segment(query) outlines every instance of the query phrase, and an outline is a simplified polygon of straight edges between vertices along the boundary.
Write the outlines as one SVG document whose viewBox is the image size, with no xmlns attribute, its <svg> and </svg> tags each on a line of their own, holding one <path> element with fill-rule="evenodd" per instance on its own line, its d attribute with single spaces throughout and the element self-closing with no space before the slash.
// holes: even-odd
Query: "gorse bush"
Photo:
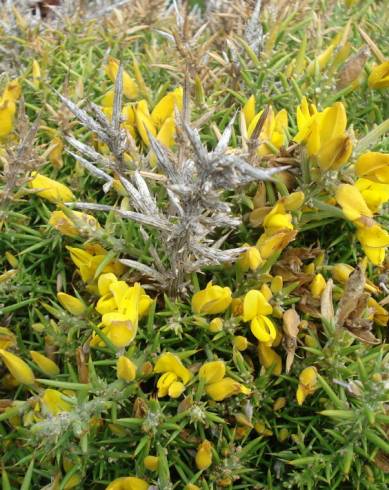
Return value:
<svg viewBox="0 0 389 490">
<path fill-rule="evenodd" d="M 139 0 L 132 2 L 63 2 L 43 19 L 28 5 L 6 2 L 1 15 L 0 142 L 0 241 L 1 249 L 0 302 L 0 420 L 2 488 L 142 490 L 153 489 L 387 489 L 389 464 L 388 364 L 387 333 L 389 297 L 386 250 L 389 244 L 387 205 L 389 199 L 388 106 L 389 70 L 384 2 L 332 1 L 268 2 L 174 2 Z"/>
</svg>

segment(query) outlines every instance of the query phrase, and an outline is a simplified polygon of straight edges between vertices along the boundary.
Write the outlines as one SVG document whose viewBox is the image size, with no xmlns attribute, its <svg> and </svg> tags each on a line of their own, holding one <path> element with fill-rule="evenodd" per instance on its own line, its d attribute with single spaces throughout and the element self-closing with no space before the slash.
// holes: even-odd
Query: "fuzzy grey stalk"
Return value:
<svg viewBox="0 0 389 490">
<path fill-rule="evenodd" d="M 150 237 L 145 228 L 153 228 L 158 234 L 157 243 L 149 248 L 152 264 L 146 265 L 130 258 L 122 258 L 121 262 L 153 280 L 158 285 L 158 289 L 167 290 L 172 297 L 186 294 L 188 275 L 205 267 L 236 261 L 245 248 L 220 249 L 227 235 L 216 241 L 212 236 L 217 228 L 229 228 L 238 226 L 241 220 L 231 215 L 230 205 L 223 200 L 223 191 L 233 189 L 253 181 L 272 180 L 272 176 L 286 167 L 264 169 L 253 167 L 241 156 L 227 152 L 235 117 L 231 119 L 214 150 L 210 152 L 202 143 L 198 131 L 185 122 L 177 110 L 175 116 L 177 128 L 183 142 L 179 152 L 175 156 L 149 133 L 151 149 L 156 156 L 159 167 L 167 178 L 155 184 L 165 186 L 169 206 L 160 207 L 140 171 L 141 160 L 132 162 L 137 169 L 131 171 L 125 162 L 124 153 L 134 154 L 134 143 L 129 135 L 121 128 L 122 76 L 123 71 L 121 66 L 116 80 L 113 116 L 110 122 L 96 105 L 90 104 L 90 113 L 80 108 L 70 100 L 60 95 L 61 100 L 83 125 L 96 134 L 110 149 L 111 156 L 103 156 L 93 148 L 70 135 L 66 140 L 76 151 L 69 151 L 92 175 L 104 181 L 104 191 L 111 187 L 113 179 L 108 173 L 112 172 L 119 179 L 130 199 L 134 210 L 126 211 L 110 206 L 84 202 L 68 203 L 68 205 L 85 210 L 98 210 L 116 213 L 124 219 L 129 219 L 139 224 L 141 235 L 145 241 L 145 246 L 150 243 Z"/>
</svg>

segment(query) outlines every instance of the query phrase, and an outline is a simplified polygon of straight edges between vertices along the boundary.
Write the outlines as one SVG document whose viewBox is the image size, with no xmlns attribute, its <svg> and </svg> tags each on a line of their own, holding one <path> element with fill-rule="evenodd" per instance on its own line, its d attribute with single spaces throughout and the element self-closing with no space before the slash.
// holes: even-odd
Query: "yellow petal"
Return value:
<svg viewBox="0 0 389 490">
<path fill-rule="evenodd" d="M 368 84 L 370 88 L 375 88 L 380 89 L 389 87 L 389 61 L 386 61 L 376 66 L 372 70 L 368 79 Z"/>
<path fill-rule="evenodd" d="M 208 384 L 206 387 L 206 392 L 210 398 L 211 398 L 215 401 L 222 401 L 225 399 L 238 394 L 241 392 L 241 387 L 240 383 L 231 378 L 227 377 L 215 383 Z"/>
<path fill-rule="evenodd" d="M 148 490 L 149 485 L 146 481 L 136 477 L 123 477 L 113 480 L 106 488 L 106 490 Z"/>
<path fill-rule="evenodd" d="M 186 384 L 189 382 L 192 377 L 192 373 L 183 365 L 179 357 L 169 352 L 161 354 L 156 363 L 154 368 L 154 372 L 159 373 L 168 372 L 172 372 Z"/>
<path fill-rule="evenodd" d="M 34 351 L 30 351 L 30 353 L 31 357 L 37 366 L 43 371 L 45 375 L 50 376 L 57 376 L 60 372 L 60 370 L 58 366 L 55 362 L 44 355 L 38 352 Z"/>
<path fill-rule="evenodd" d="M 170 385 L 168 389 L 168 396 L 174 399 L 179 398 L 184 391 L 185 390 L 185 386 L 182 382 L 176 381 Z"/>
<path fill-rule="evenodd" d="M 49 414 L 54 416 L 61 412 L 68 412 L 72 410 L 72 405 L 64 400 L 63 399 L 63 395 L 60 391 L 52 389 L 46 389 L 43 394 L 41 398 L 41 402 L 44 408 Z"/>
<path fill-rule="evenodd" d="M 26 362 L 17 356 L 13 354 L 2 349 L 0 349 L 0 357 L 7 368 L 11 374 L 16 380 L 19 383 L 29 385 L 33 384 L 35 382 L 35 378 L 33 373 L 31 369 Z"/>
<path fill-rule="evenodd" d="M 116 276 L 112 273 L 108 273 L 104 274 L 101 274 L 98 279 L 98 285 L 99 295 L 102 296 L 106 295 L 110 293 L 110 286 L 114 283 L 118 282 L 118 280 Z"/>
<path fill-rule="evenodd" d="M 156 134 L 156 129 L 150 117 L 138 108 L 135 112 L 136 126 L 140 136 L 141 136 L 143 142 L 144 142 L 148 147 L 150 143 L 149 138 L 147 131 L 149 131 L 155 138 Z"/>
<path fill-rule="evenodd" d="M 86 307 L 84 303 L 79 299 L 66 293 L 60 292 L 57 295 L 57 297 L 62 306 L 71 314 L 77 316 L 82 316 L 85 311 L 86 311 Z"/>
<path fill-rule="evenodd" d="M 247 128 L 249 127 L 251 123 L 255 116 L 255 105 L 256 101 L 254 95 L 251 95 L 249 99 L 246 102 L 242 110 L 243 112 Z"/>
<path fill-rule="evenodd" d="M 168 371 L 170 372 L 165 372 L 158 380 L 157 384 L 158 392 L 158 397 L 160 398 L 165 396 L 168 394 L 170 386 L 175 382 L 178 380 L 177 376 L 175 373 Z"/>
<path fill-rule="evenodd" d="M 161 143 L 168 148 L 172 148 L 175 142 L 174 138 L 175 136 L 176 127 L 175 126 L 175 122 L 173 117 L 169 117 L 163 122 L 162 126 L 157 135 L 157 140 Z"/>
<path fill-rule="evenodd" d="M 38 173 L 34 172 L 32 175 L 33 179 L 29 181 L 29 185 L 32 189 L 37 190 L 36 195 L 54 203 L 61 202 L 75 201 L 75 198 L 71 190 L 63 184 Z"/>
<path fill-rule="evenodd" d="M 323 145 L 321 147 L 318 153 L 317 158 L 318 164 L 321 170 L 337 170 L 343 165 L 347 162 L 351 155 L 352 151 L 352 143 L 351 139 L 346 135 L 333 138 Z"/>
<path fill-rule="evenodd" d="M 258 347 L 258 354 L 260 362 L 264 368 L 268 369 L 272 367 L 273 369 L 272 373 L 277 376 L 281 375 L 282 369 L 282 360 L 280 356 L 270 347 L 264 344 L 265 343 L 260 343 Z"/>
<path fill-rule="evenodd" d="M 200 369 L 199 372 L 199 377 L 205 384 L 214 383 L 222 380 L 225 375 L 226 369 L 224 361 L 213 361 L 205 363 Z"/>
<path fill-rule="evenodd" d="M 376 182 L 380 182 L 382 183 L 389 184 L 389 153 L 372 152 L 368 152 L 361 155 L 357 160 L 355 164 L 355 168 L 356 174 L 360 177 L 364 177 Z"/>
<path fill-rule="evenodd" d="M 337 187 L 336 193 L 336 199 L 338 203 L 342 208 L 345 217 L 351 221 L 355 221 L 364 216 L 367 217 L 371 217 L 372 213 L 368 207 L 361 194 L 359 190 L 355 186 L 348 184 L 342 184 Z"/>
<path fill-rule="evenodd" d="M 324 290 L 326 286 L 326 282 L 322 274 L 318 273 L 319 274 L 316 274 L 313 280 L 310 285 L 310 290 L 313 298 L 320 298 L 322 293 Z"/>
<path fill-rule="evenodd" d="M 212 447 L 211 443 L 207 440 L 204 440 L 198 447 L 195 460 L 196 460 L 196 465 L 199 470 L 204 470 L 208 468 L 212 463 Z"/>
<path fill-rule="evenodd" d="M 149 455 L 144 458 L 143 463 L 146 469 L 147 469 L 150 471 L 157 471 L 158 469 L 159 462 L 159 458 L 155 456 Z"/>
<path fill-rule="evenodd" d="M 136 377 L 136 370 L 137 370 L 136 366 L 130 359 L 125 356 L 120 356 L 117 361 L 117 366 L 116 364 L 117 371 L 117 375 L 118 379 L 120 379 L 124 381 L 129 382 L 133 381 Z"/>
<path fill-rule="evenodd" d="M 192 309 L 194 313 L 215 314 L 223 313 L 229 306 L 232 300 L 232 294 L 230 288 L 226 287 L 224 288 L 217 285 L 213 285 L 211 281 L 204 290 L 199 291 L 192 296 Z"/>
<path fill-rule="evenodd" d="M 166 119 L 172 117 L 174 114 L 174 109 L 175 105 L 180 111 L 182 107 L 183 88 L 179 87 L 179 88 L 169 93 L 162 98 L 157 104 L 154 108 L 151 114 L 151 118 L 153 122 L 157 127 L 161 126 Z"/>
<path fill-rule="evenodd" d="M 327 143 L 332 139 L 344 136 L 345 131 L 347 126 L 347 117 L 344 105 L 340 102 L 336 102 L 333 106 L 329 107 L 324 113 L 322 118 L 320 122 L 320 132 L 321 146 Z"/>
<path fill-rule="evenodd" d="M 138 87 L 136 83 L 124 69 L 123 72 L 123 92 L 128 98 L 132 99 L 137 97 L 139 92 Z M 110 57 L 107 64 L 106 69 L 106 73 L 113 83 L 115 82 L 119 68 L 119 63 L 115 58 Z"/>
<path fill-rule="evenodd" d="M 243 306 L 243 321 L 249 321 L 259 315 L 267 315 L 271 314 L 273 310 L 271 306 L 260 291 L 256 290 L 250 290 L 245 296 Z"/>
<path fill-rule="evenodd" d="M 259 316 L 252 319 L 250 328 L 254 336 L 261 342 L 265 344 L 270 347 L 275 339 L 277 335 L 276 329 L 274 325 L 270 319 L 263 315 L 259 315 Z"/>
</svg>

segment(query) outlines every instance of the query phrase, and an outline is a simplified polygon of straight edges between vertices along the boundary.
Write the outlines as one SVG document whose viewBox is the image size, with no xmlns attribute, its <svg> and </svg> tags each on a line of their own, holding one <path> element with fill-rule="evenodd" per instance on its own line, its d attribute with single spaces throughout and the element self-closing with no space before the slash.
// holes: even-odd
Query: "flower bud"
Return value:
<svg viewBox="0 0 389 490">
<path fill-rule="evenodd" d="M 222 318 L 218 317 L 212 319 L 208 326 L 208 328 L 209 332 L 213 333 L 217 333 L 223 330 L 223 324 L 224 322 Z"/>
<path fill-rule="evenodd" d="M 136 373 L 137 369 L 136 365 L 127 357 L 122 355 L 118 358 L 117 363 L 117 378 L 124 381 L 129 382 L 133 381 L 136 377 Z"/>
<path fill-rule="evenodd" d="M 316 274 L 313 280 L 310 285 L 310 290 L 313 298 L 318 299 L 320 299 L 321 295 L 324 290 L 326 286 L 326 282 L 322 274 L 318 273 L 319 274 Z"/>
<path fill-rule="evenodd" d="M 38 352 L 34 351 L 30 351 L 30 353 L 31 357 L 37 366 L 43 371 L 45 375 L 50 376 L 57 376 L 60 372 L 60 370 L 58 366 L 55 362 L 44 355 Z"/>
<path fill-rule="evenodd" d="M 208 440 L 204 440 L 198 447 L 195 460 L 196 461 L 196 465 L 199 470 L 204 470 L 208 468 L 212 463 L 212 448 L 211 444 Z"/>
<path fill-rule="evenodd" d="M 0 349 L 0 357 L 13 377 L 15 378 L 17 382 L 22 384 L 29 385 L 34 384 L 35 380 L 34 374 L 28 364 L 17 356 L 13 354 L 2 349 Z"/>
<path fill-rule="evenodd" d="M 85 312 L 86 308 L 85 304 L 79 299 L 73 296 L 62 292 L 57 293 L 57 297 L 62 306 L 70 313 L 75 316 L 81 316 Z"/>
<path fill-rule="evenodd" d="M 159 458 L 155 456 L 149 455 L 144 458 L 143 463 L 146 469 L 147 469 L 150 471 L 157 471 L 158 469 L 159 462 Z"/>
</svg>

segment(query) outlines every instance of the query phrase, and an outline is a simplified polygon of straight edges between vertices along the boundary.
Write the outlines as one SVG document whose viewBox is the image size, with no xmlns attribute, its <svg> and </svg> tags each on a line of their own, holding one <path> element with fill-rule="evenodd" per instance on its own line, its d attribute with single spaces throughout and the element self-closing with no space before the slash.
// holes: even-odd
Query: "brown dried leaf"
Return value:
<svg viewBox="0 0 389 490">
<path fill-rule="evenodd" d="M 350 276 L 346 284 L 343 295 L 339 303 L 337 312 L 336 317 L 336 325 L 339 329 L 343 326 L 346 320 L 354 310 L 357 303 L 364 290 L 365 283 L 366 281 L 364 273 L 360 267 L 356 267 Z"/>
<path fill-rule="evenodd" d="M 379 469 L 386 473 L 389 473 L 389 456 L 384 453 L 385 452 L 379 451 L 376 455 L 374 459 L 374 462 Z"/>
<path fill-rule="evenodd" d="M 334 318 L 334 313 L 332 293 L 333 287 L 333 281 L 330 277 L 327 282 L 325 288 L 322 293 L 320 300 L 321 300 L 321 316 L 328 321 L 332 321 Z"/>
<path fill-rule="evenodd" d="M 269 212 L 270 212 L 272 208 L 270 207 L 262 207 L 254 209 L 249 215 L 250 226 L 254 227 L 258 227 L 262 226 L 264 219 Z"/>
<path fill-rule="evenodd" d="M 78 347 L 76 350 L 76 359 L 79 381 L 81 383 L 89 384 L 89 372 L 88 363 L 89 355 L 88 348 L 85 344 L 83 347 Z"/>
<path fill-rule="evenodd" d="M 363 47 L 353 56 L 349 59 L 340 71 L 337 84 L 337 89 L 341 89 L 346 87 L 356 80 L 362 72 L 367 59 L 369 55 L 369 50 L 367 47 Z"/>
<path fill-rule="evenodd" d="M 296 338 L 299 332 L 299 330 L 300 318 L 298 314 L 295 310 L 291 308 L 284 312 L 283 317 L 283 330 L 285 334 L 289 337 L 294 338 Z"/>
</svg>

